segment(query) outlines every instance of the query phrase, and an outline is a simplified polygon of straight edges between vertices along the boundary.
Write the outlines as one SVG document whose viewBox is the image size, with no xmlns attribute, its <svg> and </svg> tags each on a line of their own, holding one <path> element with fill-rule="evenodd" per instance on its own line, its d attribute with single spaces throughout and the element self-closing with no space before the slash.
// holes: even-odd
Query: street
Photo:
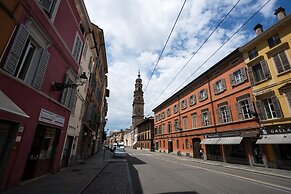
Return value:
<svg viewBox="0 0 291 194">
<path fill-rule="evenodd" d="M 207 193 L 291 193 L 290 179 L 275 176 L 229 168 L 217 165 L 211 165 L 195 162 L 191 158 L 183 157 L 177 157 L 173 155 L 164 154 L 139 150 L 127 149 L 128 154 L 127 158 L 133 184 L 134 193 L 202 193 L 200 194 Z"/>
</svg>

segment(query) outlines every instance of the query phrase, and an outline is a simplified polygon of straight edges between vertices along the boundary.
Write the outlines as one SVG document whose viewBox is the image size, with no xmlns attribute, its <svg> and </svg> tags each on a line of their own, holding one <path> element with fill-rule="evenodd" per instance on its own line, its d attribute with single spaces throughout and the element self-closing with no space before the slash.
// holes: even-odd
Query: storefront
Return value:
<svg viewBox="0 0 291 194">
<path fill-rule="evenodd" d="M 266 127 L 261 131 L 261 133 L 260 137 L 257 141 L 256 144 L 264 146 L 264 149 L 266 153 L 268 161 L 268 166 L 271 167 L 275 167 L 285 169 L 291 169 L 291 126 L 289 125 L 278 126 Z"/>
<path fill-rule="evenodd" d="M 65 118 L 61 116 L 46 110 L 42 109 L 39 116 L 39 122 L 36 129 L 35 135 L 33 141 L 27 161 L 25 169 L 22 180 L 25 180 L 37 177 L 51 172 L 52 171 L 55 155 L 59 140 L 63 125 L 64 127 Z"/>
</svg>

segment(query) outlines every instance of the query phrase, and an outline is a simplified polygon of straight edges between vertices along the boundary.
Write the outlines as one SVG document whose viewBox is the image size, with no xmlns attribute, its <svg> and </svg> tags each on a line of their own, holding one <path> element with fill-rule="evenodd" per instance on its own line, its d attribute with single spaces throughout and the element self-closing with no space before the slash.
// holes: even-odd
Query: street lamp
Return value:
<svg viewBox="0 0 291 194">
<path fill-rule="evenodd" d="M 87 77 L 85 72 L 83 72 L 77 79 L 76 83 L 54 83 L 53 81 L 51 88 L 53 89 L 51 90 L 57 91 L 61 91 L 65 89 L 66 88 L 76 88 L 76 87 L 84 85 L 88 79 L 88 77 Z"/>
</svg>

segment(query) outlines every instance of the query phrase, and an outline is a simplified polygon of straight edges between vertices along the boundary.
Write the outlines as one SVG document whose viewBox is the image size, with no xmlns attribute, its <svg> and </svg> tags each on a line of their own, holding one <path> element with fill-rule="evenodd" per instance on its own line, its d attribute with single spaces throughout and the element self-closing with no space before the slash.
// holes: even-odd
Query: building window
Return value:
<svg viewBox="0 0 291 194">
<path fill-rule="evenodd" d="M 167 110 L 167 115 L 168 117 L 171 116 L 171 109 L 169 107 Z"/>
<path fill-rule="evenodd" d="M 174 124 L 174 130 L 177 131 L 178 131 L 179 127 L 179 123 L 178 119 L 175 119 Z"/>
<path fill-rule="evenodd" d="M 181 105 L 181 109 L 183 109 L 187 108 L 187 100 L 182 100 Z"/>
<path fill-rule="evenodd" d="M 250 60 L 258 56 L 258 52 L 257 52 L 256 48 L 254 48 L 248 52 L 248 55 Z"/>
<path fill-rule="evenodd" d="M 217 110 L 218 118 L 218 122 L 221 123 L 227 123 L 232 121 L 231 115 L 230 106 L 227 105 L 227 103 L 224 103 L 219 105 Z"/>
<path fill-rule="evenodd" d="M 77 32 L 76 34 L 74 46 L 72 52 L 72 54 L 74 58 L 78 63 L 79 61 L 80 54 L 82 47 L 82 43 L 81 39 L 78 34 Z"/>
<path fill-rule="evenodd" d="M 207 89 L 204 89 L 200 91 L 199 94 L 199 99 L 197 100 L 202 101 L 203 101 L 207 99 L 208 98 Z"/>
<path fill-rule="evenodd" d="M 168 122 L 168 133 L 171 133 L 172 131 L 172 123 L 170 122 Z"/>
<path fill-rule="evenodd" d="M 242 83 L 247 80 L 247 76 L 246 73 L 245 68 L 240 68 L 240 69 L 236 71 L 231 74 L 230 73 L 230 77 L 231 85 L 234 86 L 235 86 L 241 83 Z"/>
<path fill-rule="evenodd" d="M 178 111 L 178 106 L 179 105 L 175 104 L 173 110 L 174 113 L 177 113 Z"/>
<path fill-rule="evenodd" d="M 196 104 L 196 95 L 191 95 L 189 98 L 189 102 L 190 106 Z"/>
<path fill-rule="evenodd" d="M 187 149 L 189 149 L 189 142 L 187 138 L 185 141 L 186 150 Z"/>
<path fill-rule="evenodd" d="M 252 85 L 257 83 L 258 82 L 265 80 L 271 77 L 271 75 L 266 61 L 264 60 L 261 61 L 261 62 L 256 65 L 252 66 L 253 67 L 248 68 L 248 70 L 250 81 Z"/>
<path fill-rule="evenodd" d="M 162 126 L 161 132 L 162 130 L 162 134 L 165 134 L 165 124 L 162 124 L 161 128 Z"/>
<path fill-rule="evenodd" d="M 192 115 L 191 113 L 192 123 L 192 128 L 195 128 L 193 129 L 197 128 L 197 113 L 193 113 Z"/>
<path fill-rule="evenodd" d="M 239 120 L 243 120 L 252 118 L 252 113 L 254 113 L 254 110 L 252 102 L 250 98 L 248 96 L 247 98 L 239 99 L 238 100 L 236 104 L 237 108 L 238 116 Z"/>
<path fill-rule="evenodd" d="M 210 126 L 211 124 L 211 122 L 210 113 L 208 109 L 205 109 L 201 111 L 201 119 L 202 125 L 203 127 Z"/>
<path fill-rule="evenodd" d="M 225 89 L 226 91 L 226 86 L 225 79 L 220 79 L 222 80 L 218 80 L 213 86 L 214 90 L 214 94 L 218 94 L 224 91 Z"/>
<path fill-rule="evenodd" d="M 259 111 L 259 115 L 261 120 L 272 119 L 276 118 L 280 118 L 283 117 L 283 116 L 279 102 L 276 96 L 272 96 L 267 98 L 258 100 L 256 102 L 257 107 Z"/>
<path fill-rule="evenodd" d="M 176 147 L 177 145 L 177 149 L 179 149 L 179 140 L 176 140 L 176 145 L 177 143 Z"/>
<path fill-rule="evenodd" d="M 22 80 L 26 83 L 38 89 L 41 89 L 43 79 L 45 74 L 50 55 L 45 47 L 48 45 L 41 45 L 41 43 L 36 41 L 40 39 L 47 44 L 48 44 L 47 40 L 43 36 L 41 32 L 37 31 L 35 33 L 37 38 L 30 34 L 30 30 L 35 30 L 39 28 L 33 23 L 29 25 L 29 28 L 23 25 L 20 25 L 14 39 L 8 54 L 5 62 L 2 68 L 12 75 Z"/>
<path fill-rule="evenodd" d="M 281 43 L 281 41 L 277 33 L 276 35 L 268 39 L 268 42 L 269 48 L 272 48 L 277 45 Z"/>
<path fill-rule="evenodd" d="M 290 64 L 287 58 L 285 51 L 283 51 L 273 56 L 273 58 L 278 74 L 279 74 L 286 71 L 291 69 Z"/>
<path fill-rule="evenodd" d="M 50 18 L 54 18 L 56 14 L 60 1 L 61 0 L 38 0 L 38 2 L 42 7 L 43 9 L 49 17 Z"/>
<path fill-rule="evenodd" d="M 164 119 L 165 117 L 165 113 L 163 111 L 161 114 L 161 119 Z"/>
<path fill-rule="evenodd" d="M 184 130 L 188 128 L 187 123 L 187 116 L 185 116 L 182 118 L 183 122 L 183 128 Z"/>
<path fill-rule="evenodd" d="M 83 57 L 86 57 L 87 52 L 88 48 L 88 45 L 86 41 L 83 51 Z M 90 61 L 91 59 L 93 57 L 90 57 Z M 90 69 L 91 69 L 91 68 L 90 67 Z"/>
</svg>

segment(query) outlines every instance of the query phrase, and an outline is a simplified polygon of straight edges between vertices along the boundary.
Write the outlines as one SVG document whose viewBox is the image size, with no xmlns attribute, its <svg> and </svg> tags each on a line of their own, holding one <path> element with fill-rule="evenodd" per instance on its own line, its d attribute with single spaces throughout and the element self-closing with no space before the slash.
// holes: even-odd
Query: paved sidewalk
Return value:
<svg viewBox="0 0 291 194">
<path fill-rule="evenodd" d="M 111 157 L 111 153 L 108 151 L 105 152 L 105 160 L 103 160 L 103 151 L 100 152 L 84 162 L 83 164 L 79 164 L 72 166 L 66 168 L 55 174 L 51 175 L 46 175 L 23 183 L 19 186 L 13 189 L 7 191 L 2 194 L 80 194 L 92 180 L 102 172 L 110 162 L 107 159 Z"/>
</svg>

